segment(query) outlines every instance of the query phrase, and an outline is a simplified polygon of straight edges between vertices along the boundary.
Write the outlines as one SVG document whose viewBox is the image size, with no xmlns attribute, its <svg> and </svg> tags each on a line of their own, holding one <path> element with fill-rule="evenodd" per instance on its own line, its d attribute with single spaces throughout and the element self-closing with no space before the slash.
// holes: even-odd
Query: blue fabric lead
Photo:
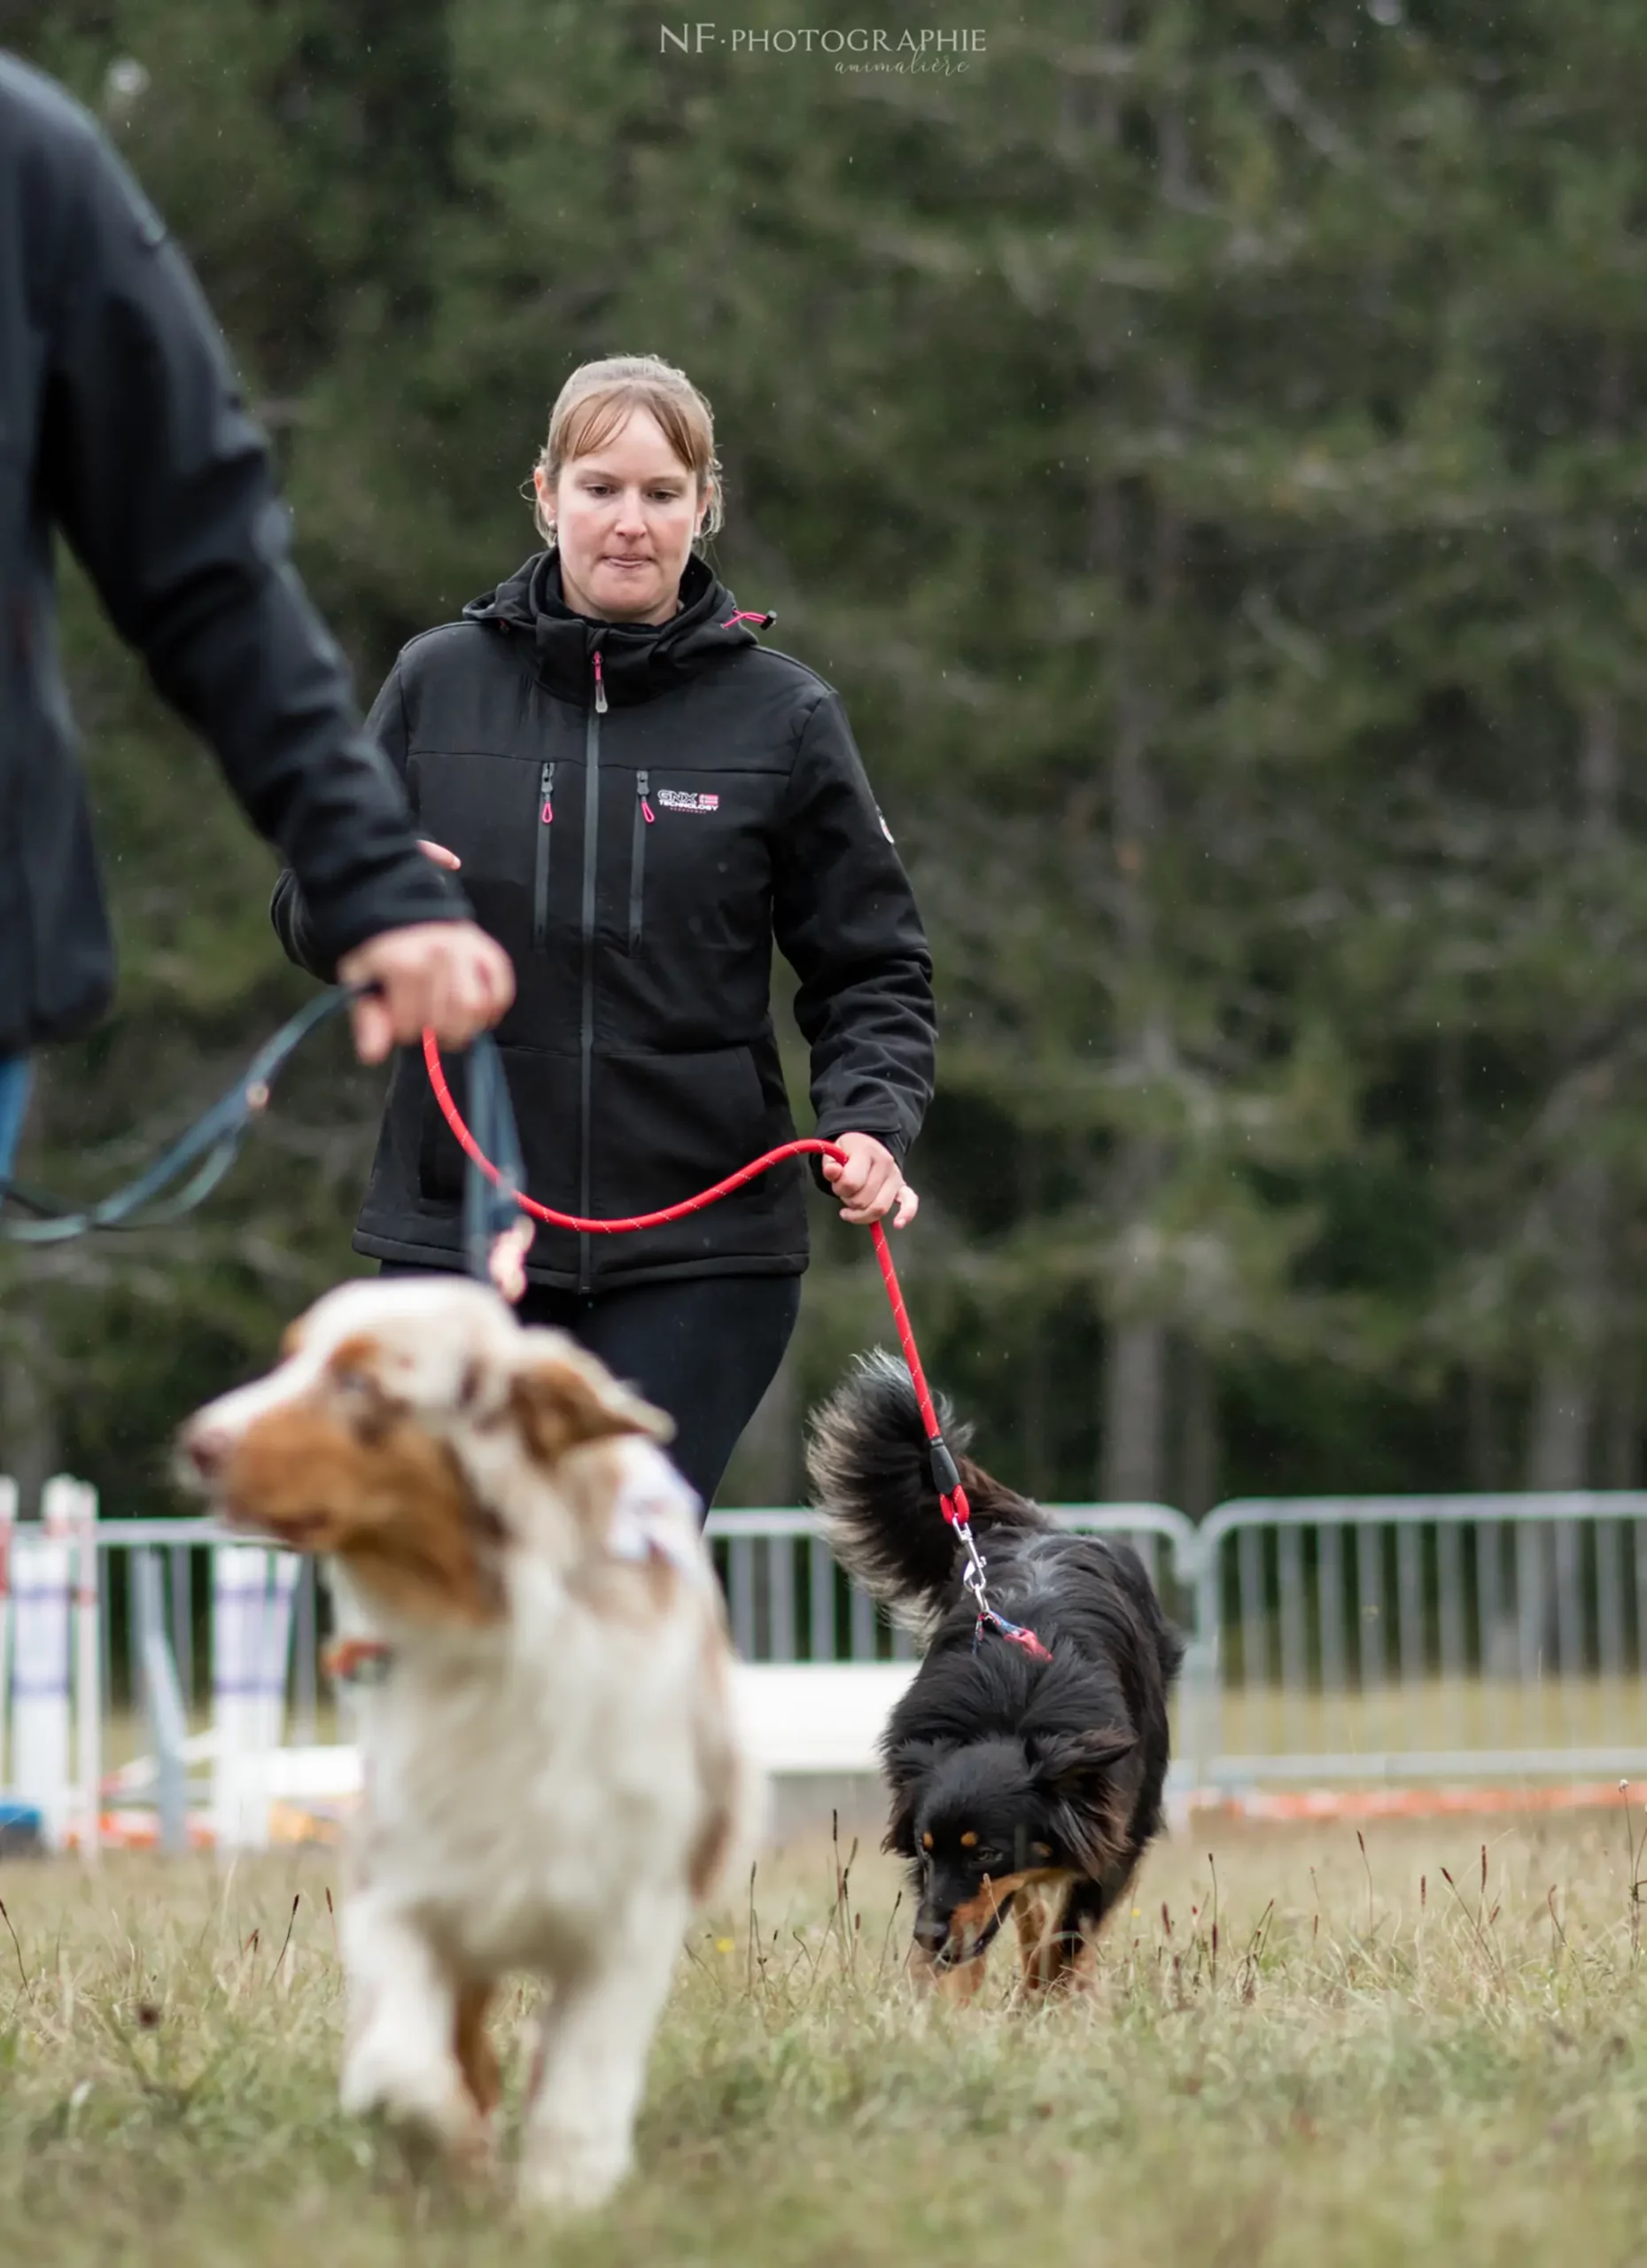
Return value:
<svg viewBox="0 0 1647 2268">
<path fill-rule="evenodd" d="M 492 1255 L 498 1239 L 522 1218 L 516 1200 L 524 1179 L 518 1131 L 499 1050 L 490 1034 L 481 1034 L 466 1051 L 469 1072 L 467 1122 L 478 1151 L 496 1167 L 499 1177 L 495 1183 L 470 1158 L 466 1164 L 463 1221 L 464 1246 L 468 1271 L 481 1281 L 492 1281 Z"/>
<path fill-rule="evenodd" d="M 0 1201 L 9 1197 L 36 1217 L 28 1220 L 0 1216 L 0 1240 L 40 1244 L 65 1241 L 96 1231 L 134 1231 L 167 1224 L 195 1208 L 219 1184 L 232 1165 L 250 1125 L 268 1104 L 272 1084 L 284 1064 L 310 1033 L 348 1007 L 354 994 L 346 990 L 327 991 L 291 1019 L 261 1047 L 236 1084 L 181 1135 L 144 1173 L 105 1199 L 88 1206 L 75 1205 L 0 1176 Z"/>
<path fill-rule="evenodd" d="M 268 1105 L 274 1079 L 305 1038 L 351 1005 L 354 990 L 333 988 L 293 1016 L 260 1049 L 235 1085 L 170 1145 L 147 1170 L 112 1195 L 89 1205 L 76 1204 L 12 1181 L 0 1161 L 0 1204 L 9 1198 L 33 1218 L 0 1215 L 0 1239 L 28 1244 L 52 1244 L 101 1231 L 137 1231 L 174 1223 L 202 1203 L 231 1168 L 252 1122 Z M 519 1137 L 501 1057 L 493 1037 L 483 1033 L 469 1047 L 469 1120 L 478 1147 L 499 1169 L 495 1183 L 470 1158 L 467 1164 L 463 1207 L 464 1246 L 468 1270 L 481 1281 L 494 1280 L 493 1257 L 505 1233 L 512 1229 L 522 1244 L 528 1232 L 516 1200 L 524 1179 Z"/>
</svg>

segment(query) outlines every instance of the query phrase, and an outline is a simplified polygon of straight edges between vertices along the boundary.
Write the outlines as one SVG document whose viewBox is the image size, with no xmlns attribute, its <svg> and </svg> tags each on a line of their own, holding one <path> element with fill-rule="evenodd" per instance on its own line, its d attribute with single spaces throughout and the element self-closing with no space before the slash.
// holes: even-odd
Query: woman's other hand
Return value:
<svg viewBox="0 0 1647 2268">
<path fill-rule="evenodd" d="M 448 849 L 432 840 L 418 838 L 418 849 L 436 866 L 450 871 L 457 871 L 461 866 L 461 859 Z"/>
<path fill-rule="evenodd" d="M 904 1180 L 898 1162 L 885 1145 L 871 1135 L 849 1132 L 836 1138 L 836 1146 L 846 1153 L 843 1159 L 824 1158 L 822 1174 L 842 1202 L 842 1217 L 851 1224 L 866 1224 L 892 1215 L 891 1226 L 901 1230 L 915 1219 L 920 1200 Z"/>
</svg>

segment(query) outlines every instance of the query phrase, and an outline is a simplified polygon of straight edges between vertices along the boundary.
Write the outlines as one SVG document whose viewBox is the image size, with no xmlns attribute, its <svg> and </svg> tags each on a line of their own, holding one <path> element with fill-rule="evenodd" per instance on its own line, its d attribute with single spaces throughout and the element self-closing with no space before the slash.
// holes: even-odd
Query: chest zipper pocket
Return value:
<svg viewBox="0 0 1647 2268">
<path fill-rule="evenodd" d="M 541 766 L 534 858 L 532 940 L 534 947 L 541 949 L 547 943 L 550 866 L 552 844 L 554 763 L 546 761 Z"/>
<path fill-rule="evenodd" d="M 638 951 L 642 937 L 646 832 L 655 822 L 655 815 L 649 802 L 649 772 L 639 771 L 636 775 L 636 798 L 633 834 L 628 949 L 632 954 Z"/>
</svg>

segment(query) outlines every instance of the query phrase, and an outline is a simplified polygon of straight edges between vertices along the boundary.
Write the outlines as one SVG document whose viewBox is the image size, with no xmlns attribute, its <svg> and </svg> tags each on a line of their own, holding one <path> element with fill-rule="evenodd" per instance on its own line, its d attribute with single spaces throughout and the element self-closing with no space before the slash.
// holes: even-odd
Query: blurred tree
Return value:
<svg viewBox="0 0 1647 2268">
<path fill-rule="evenodd" d="M 1050 1495 L 1162 1495 L 1196 1507 L 1232 1490 L 1624 1481 L 1638 1469 L 1646 1091 L 1633 1009 L 1647 975 L 1641 509 L 1646 19 L 1625 0 L 1471 10 L 1452 0 L 1049 0 L 1030 17 L 998 11 L 966 72 L 843 70 L 820 53 L 669 50 L 654 18 L 525 0 L 71 0 L 6 16 L 10 35 L 101 107 L 198 263 L 286 463 L 307 572 L 372 689 L 399 642 L 511 568 L 534 541 L 518 494 L 563 376 L 587 354 L 648 346 L 686 364 L 718 406 L 731 507 L 718 563 L 787 645 L 841 685 L 935 936 L 944 1019 L 942 1091 L 918 1163 L 927 1208 L 905 1262 L 933 1370 L 983 1421 L 989 1459 Z M 159 1491 L 157 1449 L 181 1410 L 265 1354 L 281 1317 L 342 1267 L 379 1083 L 344 1068 L 342 1045 L 295 1074 L 237 1177 L 186 1234 L 4 1263 L 0 1465 L 78 1464 L 134 1508 Z M 124 941 L 120 1014 L 50 1065 L 28 1164 L 68 1186 L 103 1185 L 209 1096 L 304 985 L 277 963 L 263 911 L 269 865 L 75 595 L 69 632 Z M 804 1331 L 733 1482 L 751 1498 L 794 1494 L 799 1412 L 885 1317 L 869 1255 L 823 1209 Z M 780 6 L 750 0 L 745 30 L 785 28 Z"/>
</svg>

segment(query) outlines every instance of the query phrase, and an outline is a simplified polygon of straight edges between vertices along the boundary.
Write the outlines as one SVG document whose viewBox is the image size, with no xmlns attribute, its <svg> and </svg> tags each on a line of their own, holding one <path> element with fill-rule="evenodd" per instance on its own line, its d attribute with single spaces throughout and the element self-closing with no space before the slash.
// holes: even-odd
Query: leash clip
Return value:
<svg viewBox="0 0 1647 2268">
<path fill-rule="evenodd" d="M 1051 1651 L 1032 1630 L 1011 1621 L 991 1604 L 988 1596 L 986 1562 L 976 1543 L 969 1519 L 962 1518 L 954 1522 L 955 1530 L 967 1557 L 963 1572 L 963 1585 L 973 1596 L 976 1610 L 973 1651 L 976 1651 L 985 1628 L 990 1628 L 1019 1647 L 1037 1661 L 1050 1662 Z"/>
</svg>

